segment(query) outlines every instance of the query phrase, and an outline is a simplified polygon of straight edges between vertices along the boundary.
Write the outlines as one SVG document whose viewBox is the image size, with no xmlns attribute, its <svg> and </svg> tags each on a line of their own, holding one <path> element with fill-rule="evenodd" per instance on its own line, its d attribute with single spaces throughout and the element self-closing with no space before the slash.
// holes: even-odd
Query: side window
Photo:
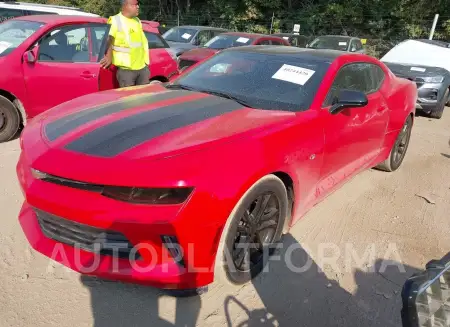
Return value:
<svg viewBox="0 0 450 327">
<path fill-rule="evenodd" d="M 269 45 L 271 44 L 270 40 L 260 40 L 262 41 L 258 41 L 257 44 L 258 45 Z"/>
<path fill-rule="evenodd" d="M 108 34 L 106 33 L 109 32 L 109 25 L 103 24 L 105 25 L 92 26 L 91 31 L 92 54 L 93 60 L 91 61 L 97 61 L 101 58 L 99 58 L 100 51 L 102 47 L 104 41 L 106 41 L 105 38 Z"/>
<path fill-rule="evenodd" d="M 368 68 L 367 70 L 366 77 L 368 80 L 368 88 L 366 91 L 367 95 L 368 94 L 378 91 L 382 85 L 384 81 L 385 75 L 384 71 L 378 66 L 374 64 L 367 64 Z"/>
<path fill-rule="evenodd" d="M 24 16 L 25 14 L 23 10 L 18 9 L 0 8 L 0 23 L 7 20 L 17 17 Z"/>
<path fill-rule="evenodd" d="M 154 33 L 148 32 L 144 32 L 148 41 L 149 47 L 149 49 L 162 48 L 167 48 L 169 47 L 167 43 L 162 39 L 162 37 Z"/>
<path fill-rule="evenodd" d="M 202 46 L 206 43 L 212 38 L 212 34 L 211 31 L 207 30 L 200 30 L 196 37 L 196 45 Z"/>
<path fill-rule="evenodd" d="M 277 40 L 271 40 L 271 44 L 274 45 L 285 45 L 283 43 Z"/>
<path fill-rule="evenodd" d="M 70 26 L 66 26 L 52 30 L 52 31 L 44 36 L 39 42 L 39 50 L 38 61 L 44 61 L 71 62 L 89 62 L 90 60 L 89 52 L 88 31 L 88 27 L 82 27 L 75 25 Z"/>
<path fill-rule="evenodd" d="M 329 106 L 333 104 L 340 91 L 344 89 L 349 90 L 361 91 L 366 93 L 370 86 L 366 83 L 368 82 L 367 73 L 371 74 L 370 73 L 370 67 L 367 65 L 369 64 L 361 63 L 347 65 L 341 68 L 335 78 L 327 96 L 324 103 L 324 107 Z M 370 74 L 368 77 L 370 78 Z"/>
<path fill-rule="evenodd" d="M 355 39 L 353 39 L 350 48 L 351 53 L 352 52 L 356 52 L 362 50 L 362 45 L 360 41 Z"/>
</svg>

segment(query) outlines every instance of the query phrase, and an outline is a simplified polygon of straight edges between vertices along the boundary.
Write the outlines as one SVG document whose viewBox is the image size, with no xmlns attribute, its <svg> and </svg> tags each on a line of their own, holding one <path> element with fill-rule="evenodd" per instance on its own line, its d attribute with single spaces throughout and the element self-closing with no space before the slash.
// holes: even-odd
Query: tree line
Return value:
<svg viewBox="0 0 450 327">
<path fill-rule="evenodd" d="M 264 33 L 275 32 L 292 32 L 294 24 L 300 24 L 300 34 L 312 36 L 328 34 L 339 34 L 356 36 L 370 40 L 381 40 L 388 45 L 409 38 L 428 38 L 435 14 L 440 14 L 434 37 L 435 39 L 450 40 L 450 2 L 446 0 L 304 0 L 140 0 L 140 19 L 155 20 L 169 27 L 179 24 L 188 25 L 207 25 L 225 27 L 233 30 Z M 74 6 L 106 17 L 117 13 L 120 8 L 119 0 L 28 0 L 35 2 Z"/>
</svg>

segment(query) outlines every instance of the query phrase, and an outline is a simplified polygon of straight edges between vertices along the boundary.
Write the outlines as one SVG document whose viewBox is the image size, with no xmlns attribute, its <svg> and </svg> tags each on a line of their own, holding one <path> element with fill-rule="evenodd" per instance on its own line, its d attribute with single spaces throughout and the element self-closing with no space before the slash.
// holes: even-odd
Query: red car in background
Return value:
<svg viewBox="0 0 450 327">
<path fill-rule="evenodd" d="M 289 42 L 281 37 L 261 34 L 254 33 L 232 32 L 226 32 L 218 35 L 210 40 L 202 47 L 189 50 L 178 57 L 180 71 L 209 58 L 218 52 L 226 48 L 250 45 L 277 45 L 290 46 Z"/>
<path fill-rule="evenodd" d="M 245 46 L 226 49 L 186 71 L 171 83 L 106 91 L 69 101 L 36 117 L 22 132 L 20 145 L 22 151 L 17 166 L 18 179 L 25 198 L 19 217 L 22 229 L 32 247 L 39 252 L 81 273 L 174 289 L 196 289 L 219 279 L 226 284 L 244 284 L 259 274 L 267 264 L 269 247 L 274 248 L 288 231 L 307 211 L 360 172 L 376 166 L 385 171 L 395 171 L 400 167 L 406 155 L 414 120 L 417 90 L 413 82 L 396 76 L 381 62 L 371 56 L 328 50 L 300 49 L 296 47 Z"/>
<path fill-rule="evenodd" d="M 0 142 L 9 141 L 29 119 L 50 108 L 80 96 L 99 91 L 118 87 L 114 66 L 108 70 L 102 69 L 98 63 L 105 51 L 105 42 L 109 27 L 105 18 L 80 16 L 37 15 L 14 18 L 0 24 L 0 67 L 3 71 L 0 75 Z M 143 25 L 150 47 L 150 64 L 151 80 L 166 82 L 178 75 L 176 58 L 169 46 L 158 32 L 157 23 L 144 21 Z"/>
</svg>

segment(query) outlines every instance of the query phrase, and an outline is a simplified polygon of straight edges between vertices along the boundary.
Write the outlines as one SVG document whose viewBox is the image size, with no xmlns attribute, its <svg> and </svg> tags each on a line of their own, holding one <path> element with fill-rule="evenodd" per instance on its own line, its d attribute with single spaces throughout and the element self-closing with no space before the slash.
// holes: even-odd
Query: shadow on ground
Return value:
<svg viewBox="0 0 450 327">
<path fill-rule="evenodd" d="M 405 270 L 400 272 L 399 263 L 377 260 L 368 271 L 354 270 L 354 278 L 358 289 L 352 294 L 341 288 L 337 282 L 329 279 L 319 270 L 317 265 L 289 233 L 283 240 L 283 249 L 277 253 L 282 260 L 272 260 L 269 264 L 268 271 L 263 273 L 252 282 L 257 294 L 265 306 L 261 309 L 248 308 L 250 304 L 244 303 L 238 293 L 224 297 L 225 301 L 217 314 L 224 318 L 224 326 L 230 327 L 275 326 L 384 326 L 401 326 L 401 291 L 403 284 L 416 270 L 410 267 L 403 266 Z M 147 287 L 98 280 L 82 276 L 82 283 L 90 289 L 93 317 L 95 322 L 93 327 L 128 326 L 146 326 L 150 327 L 181 326 L 185 327 L 210 325 L 199 320 L 202 303 L 202 296 L 172 299 L 176 302 L 173 323 L 160 317 L 159 298 L 166 293 Z M 297 272 L 288 267 L 297 267 Z M 286 264 L 285 257 L 291 265 Z"/>
</svg>

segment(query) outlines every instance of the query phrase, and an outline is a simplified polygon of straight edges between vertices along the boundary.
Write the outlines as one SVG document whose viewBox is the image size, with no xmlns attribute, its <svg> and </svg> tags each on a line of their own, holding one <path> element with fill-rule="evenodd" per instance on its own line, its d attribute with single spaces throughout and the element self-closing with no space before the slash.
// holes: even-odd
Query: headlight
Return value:
<svg viewBox="0 0 450 327">
<path fill-rule="evenodd" d="M 155 204 L 159 205 L 166 204 L 180 204 L 184 202 L 192 192 L 193 188 L 184 187 L 176 188 L 141 188 L 119 187 L 115 187 L 105 186 L 102 192 L 102 195 L 108 197 L 121 201 L 139 204 Z"/>
<path fill-rule="evenodd" d="M 180 204 L 186 201 L 189 196 L 193 191 L 192 187 L 157 188 L 144 188 L 132 187 L 110 186 L 81 182 L 59 177 L 45 173 L 41 171 L 31 168 L 31 172 L 34 178 L 47 182 L 64 186 L 83 190 L 98 193 L 104 196 L 117 200 L 136 204 L 159 205 L 165 205 Z"/>
<path fill-rule="evenodd" d="M 444 78 L 443 76 L 428 76 L 430 77 L 425 77 L 423 78 L 424 82 L 429 83 L 439 83 L 443 82 Z"/>
</svg>

